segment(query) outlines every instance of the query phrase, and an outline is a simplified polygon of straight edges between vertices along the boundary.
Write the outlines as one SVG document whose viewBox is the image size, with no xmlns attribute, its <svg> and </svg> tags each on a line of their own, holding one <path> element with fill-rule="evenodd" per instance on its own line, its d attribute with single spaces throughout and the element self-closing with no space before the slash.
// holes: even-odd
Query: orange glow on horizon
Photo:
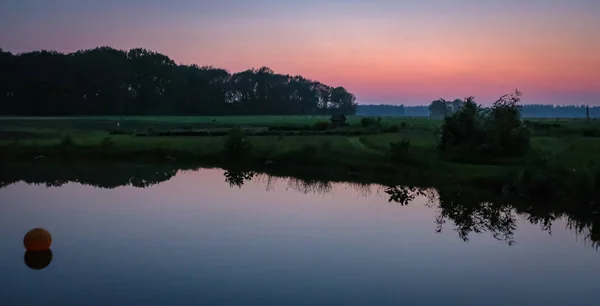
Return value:
<svg viewBox="0 0 600 306">
<path fill-rule="evenodd" d="M 417 3 L 377 0 L 346 3 L 305 1 L 302 5 L 288 0 L 276 2 L 239 3 L 235 10 L 213 7 L 213 13 L 200 16 L 202 9 L 193 10 L 194 5 L 188 3 L 185 10 L 172 7 L 132 13 L 119 10 L 114 22 L 108 23 L 91 9 L 84 20 L 83 13 L 71 16 L 47 15 L 40 8 L 41 19 L 19 19 L 13 21 L 12 32 L 0 33 L 0 41 L 21 50 L 54 49 L 66 52 L 103 45 L 124 49 L 143 47 L 168 55 L 179 63 L 216 66 L 234 72 L 267 66 L 278 73 L 300 75 L 333 86 L 343 86 L 356 95 L 360 103 L 393 103 L 416 102 L 426 103 L 432 97 L 463 95 L 495 97 L 519 88 L 532 102 L 570 103 L 556 93 L 593 104 L 600 93 L 600 18 L 600 5 L 590 1 L 551 1 L 545 2 L 508 0 L 500 2 L 468 1 L 464 0 L 452 2 L 432 0 Z M 48 28 L 20 20 L 43 20 Z"/>
</svg>

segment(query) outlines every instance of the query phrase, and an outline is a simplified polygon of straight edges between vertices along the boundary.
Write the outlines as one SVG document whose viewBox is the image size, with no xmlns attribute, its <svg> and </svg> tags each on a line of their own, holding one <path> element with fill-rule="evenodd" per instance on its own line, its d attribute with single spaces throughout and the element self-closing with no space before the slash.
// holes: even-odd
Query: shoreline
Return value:
<svg viewBox="0 0 600 306">
<path fill-rule="evenodd" d="M 440 150 L 437 128 L 440 121 L 387 118 L 375 119 L 376 124 L 369 123 L 374 118 L 352 118 L 353 124 L 336 129 L 322 125 L 317 121 L 300 124 L 287 117 L 289 124 L 269 122 L 262 123 L 278 135 L 263 136 L 251 135 L 242 123 L 233 128 L 222 126 L 212 131 L 227 132 L 225 136 L 157 136 L 155 132 L 139 137 L 128 134 L 110 134 L 111 121 L 65 120 L 52 123 L 37 121 L 0 122 L 0 168 L 43 167 L 58 164 L 53 171 L 62 171 L 60 164 L 94 164 L 103 163 L 132 165 L 142 163 L 151 167 L 164 167 L 172 169 L 219 168 L 240 172 L 249 171 L 316 181 L 328 181 L 370 183 L 392 186 L 400 185 L 421 187 L 452 186 L 457 188 L 489 190 L 494 193 L 509 193 L 542 199 L 554 197 L 566 200 L 573 198 L 587 202 L 598 196 L 600 188 L 600 169 L 595 162 L 600 150 L 598 138 L 582 136 L 584 128 L 590 128 L 592 123 L 569 122 L 554 128 L 555 123 L 532 122 L 531 149 L 522 157 L 493 157 L 464 150 Z M 128 121 L 124 130 L 178 132 L 190 127 L 185 133 L 199 133 L 193 127 L 181 122 L 160 122 Z"/>
<path fill-rule="evenodd" d="M 435 157 L 433 152 L 409 152 L 399 161 L 394 161 L 385 154 L 362 154 L 358 151 L 348 152 L 344 156 L 335 150 L 319 151 L 323 148 L 308 146 L 283 152 L 252 151 L 247 154 L 231 155 L 220 149 L 200 153 L 161 147 L 132 148 L 74 145 L 62 145 L 17 145 L 0 147 L 0 167 L 9 167 L 14 163 L 22 165 L 64 164 L 75 163 L 143 164 L 150 166 L 168 166 L 186 168 L 217 168 L 259 172 L 281 176 L 306 177 L 312 179 L 332 181 L 350 181 L 392 185 L 405 184 L 434 185 L 439 182 L 452 182 L 456 184 L 479 185 L 500 185 L 508 183 L 522 165 L 516 164 L 493 165 L 446 162 Z"/>
</svg>

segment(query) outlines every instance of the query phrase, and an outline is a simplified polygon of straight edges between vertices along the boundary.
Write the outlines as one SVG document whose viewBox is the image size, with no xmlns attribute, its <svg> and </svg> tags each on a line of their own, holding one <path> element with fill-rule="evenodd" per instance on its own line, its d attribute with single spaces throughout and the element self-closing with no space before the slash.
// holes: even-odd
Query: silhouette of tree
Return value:
<svg viewBox="0 0 600 306">
<path fill-rule="evenodd" d="M 240 188 L 245 182 L 250 180 L 254 177 L 255 173 L 256 172 L 249 171 L 235 170 L 229 169 L 224 172 L 225 180 L 231 187 L 236 186 Z"/>
<path fill-rule="evenodd" d="M 231 74 L 225 70 L 208 66 L 202 67 L 195 65 L 178 65 L 166 55 L 140 48 L 123 51 L 105 46 L 66 54 L 44 50 L 13 55 L 0 49 L 0 115 L 28 115 L 32 116 L 63 115 L 182 115 L 279 114 L 355 114 L 357 105 L 355 96 L 342 87 L 332 87 L 298 76 L 277 74 L 267 66 Z"/>
</svg>

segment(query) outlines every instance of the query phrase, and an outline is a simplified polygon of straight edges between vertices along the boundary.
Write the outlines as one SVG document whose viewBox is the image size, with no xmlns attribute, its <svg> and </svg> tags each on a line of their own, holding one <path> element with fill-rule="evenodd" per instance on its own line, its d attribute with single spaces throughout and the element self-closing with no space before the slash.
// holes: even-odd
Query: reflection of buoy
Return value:
<svg viewBox="0 0 600 306">
<path fill-rule="evenodd" d="M 23 241 L 26 251 L 42 251 L 49 250 L 52 240 L 50 233 L 46 230 L 42 228 L 35 228 L 26 233 Z"/>
<path fill-rule="evenodd" d="M 52 259 L 52 251 L 48 249 L 47 250 L 37 251 L 26 251 L 24 257 L 24 261 L 27 266 L 32 269 L 36 270 L 40 270 L 45 268 L 51 263 Z"/>
</svg>

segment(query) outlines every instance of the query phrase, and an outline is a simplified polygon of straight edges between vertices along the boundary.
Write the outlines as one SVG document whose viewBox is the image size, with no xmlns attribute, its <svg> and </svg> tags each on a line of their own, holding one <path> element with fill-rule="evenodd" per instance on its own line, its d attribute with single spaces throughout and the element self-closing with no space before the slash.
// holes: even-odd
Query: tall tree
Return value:
<svg viewBox="0 0 600 306">
<path fill-rule="evenodd" d="M 266 66 L 231 74 L 225 70 L 208 66 L 202 67 L 195 65 L 179 65 L 167 56 L 150 50 L 138 48 L 125 51 L 107 47 L 99 47 L 67 54 L 44 50 L 14 55 L 0 50 L 0 114 L 5 115 L 182 115 L 273 114 L 329 114 L 333 113 L 354 114 L 356 110 L 355 96 L 342 87 L 335 88 L 302 77 L 278 74 Z"/>
</svg>

